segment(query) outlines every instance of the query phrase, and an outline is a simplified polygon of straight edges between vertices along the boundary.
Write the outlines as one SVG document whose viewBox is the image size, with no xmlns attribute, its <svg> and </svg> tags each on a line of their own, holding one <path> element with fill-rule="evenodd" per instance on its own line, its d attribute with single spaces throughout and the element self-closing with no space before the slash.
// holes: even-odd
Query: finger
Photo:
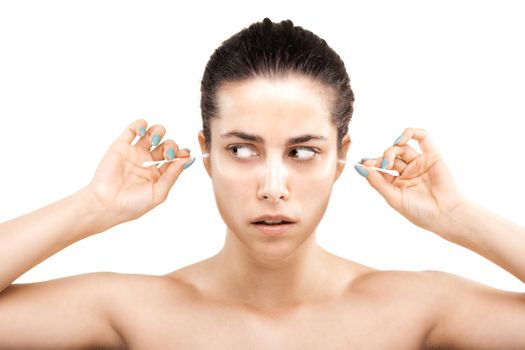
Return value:
<svg viewBox="0 0 525 350">
<path fill-rule="evenodd" d="M 404 160 L 397 158 L 395 158 L 393 167 L 391 169 L 395 170 L 401 175 L 408 165 Z"/>
<path fill-rule="evenodd" d="M 387 169 L 392 170 L 396 170 L 399 174 L 399 176 L 394 176 L 383 172 L 379 172 L 381 176 L 383 176 L 388 183 L 393 183 L 397 177 L 402 177 L 403 172 L 408 165 L 406 162 L 401 159 L 396 157 L 394 160 L 394 164 L 392 167 L 389 162 Z M 382 163 L 381 158 L 369 158 L 361 162 L 361 164 L 369 166 L 380 167 L 381 163 Z M 366 168 L 367 172 L 369 168 Z"/>
<path fill-rule="evenodd" d="M 190 156 L 190 152 L 189 150 L 185 148 L 181 149 L 178 149 L 178 147 L 174 142 L 175 146 L 166 146 L 168 147 L 164 152 L 165 156 L 171 147 L 172 148 L 174 149 L 174 158 L 189 158 Z M 161 174 L 165 174 L 164 173 L 168 168 L 171 163 L 163 163 L 159 168 Z M 169 159 L 166 155 L 165 159 Z"/>
<path fill-rule="evenodd" d="M 375 166 L 377 167 L 379 163 L 380 165 L 381 158 L 362 158 L 360 162 L 361 164 L 365 164 L 371 166 Z"/>
<path fill-rule="evenodd" d="M 187 159 L 179 159 L 169 163 L 164 164 L 165 170 L 158 180 L 154 184 L 154 199 L 155 203 L 161 203 L 166 199 L 169 192 L 183 170 L 183 167 L 186 163 L 191 161 L 191 157 Z"/>
<path fill-rule="evenodd" d="M 378 191 L 392 207 L 396 208 L 397 206 L 396 200 L 400 197 L 400 189 L 395 187 L 390 183 L 396 178 L 390 175 L 380 172 L 374 169 L 369 168 L 367 165 L 363 165 L 368 174 L 366 178 L 370 185 Z"/>
<path fill-rule="evenodd" d="M 157 124 L 150 127 L 146 132 L 145 136 L 141 137 L 136 143 L 135 146 L 143 149 L 149 152 L 152 147 L 156 147 L 160 142 L 163 137 L 164 137 L 166 130 L 162 125 Z"/>
<path fill-rule="evenodd" d="M 402 160 L 408 164 L 421 155 L 420 153 L 409 145 L 405 143 L 405 145 L 392 146 L 386 150 L 383 154 L 383 159 L 387 159 L 390 165 L 394 159 L 398 158 Z"/>
<path fill-rule="evenodd" d="M 140 137 L 140 128 L 143 127 L 145 131 L 147 125 L 147 121 L 143 119 L 139 119 L 128 125 L 128 126 L 121 134 L 117 140 L 128 144 L 130 144 L 138 134 Z"/>
<path fill-rule="evenodd" d="M 406 168 L 407 164 L 411 162 L 421 155 L 414 149 L 408 145 L 403 145 L 399 146 L 392 146 L 387 149 L 383 154 L 379 167 L 386 169 L 393 169 L 397 171 L 401 174 L 404 169 Z"/>
<path fill-rule="evenodd" d="M 413 139 L 417 140 L 420 147 L 423 153 L 438 153 L 437 149 L 434 145 L 425 129 L 415 128 L 406 128 L 405 130 L 399 138 L 399 140 L 395 145 L 404 145 L 408 140 Z"/>
<path fill-rule="evenodd" d="M 173 140 L 169 139 L 163 142 L 154 149 L 151 151 L 152 159 L 157 161 L 166 159 L 166 160 L 170 159 L 170 153 L 172 154 L 174 159 L 179 149 L 178 145 L 173 141 Z M 172 152 L 174 153 L 168 152 L 170 149 L 174 151 Z"/>
</svg>

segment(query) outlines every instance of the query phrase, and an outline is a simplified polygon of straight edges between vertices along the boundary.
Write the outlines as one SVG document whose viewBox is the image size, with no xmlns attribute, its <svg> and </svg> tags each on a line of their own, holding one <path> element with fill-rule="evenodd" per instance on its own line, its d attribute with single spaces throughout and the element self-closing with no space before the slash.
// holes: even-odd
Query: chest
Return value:
<svg viewBox="0 0 525 350">
<path fill-rule="evenodd" d="M 414 310 L 401 309 L 402 305 L 328 305 L 307 310 L 300 310 L 287 314 L 262 316 L 220 306 L 190 305 L 173 310 L 160 310 L 145 312 L 127 326 L 126 339 L 130 349 L 321 349 L 420 349 L 426 330 L 425 320 Z"/>
</svg>

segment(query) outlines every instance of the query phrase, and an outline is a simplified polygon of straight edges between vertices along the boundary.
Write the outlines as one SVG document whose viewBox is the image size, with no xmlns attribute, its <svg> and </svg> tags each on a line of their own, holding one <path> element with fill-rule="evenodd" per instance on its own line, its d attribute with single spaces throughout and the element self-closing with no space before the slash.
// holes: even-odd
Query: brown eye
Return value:
<svg viewBox="0 0 525 350">
<path fill-rule="evenodd" d="M 251 152 L 249 147 L 246 145 L 233 145 L 228 147 L 228 149 L 236 158 L 245 159 L 249 158 L 251 154 L 255 152 Z"/>
<path fill-rule="evenodd" d="M 296 147 L 289 153 L 294 155 L 294 159 L 296 155 L 297 156 L 296 158 L 301 161 L 306 161 L 312 159 L 315 155 L 319 153 L 315 148 L 309 147 Z"/>
</svg>

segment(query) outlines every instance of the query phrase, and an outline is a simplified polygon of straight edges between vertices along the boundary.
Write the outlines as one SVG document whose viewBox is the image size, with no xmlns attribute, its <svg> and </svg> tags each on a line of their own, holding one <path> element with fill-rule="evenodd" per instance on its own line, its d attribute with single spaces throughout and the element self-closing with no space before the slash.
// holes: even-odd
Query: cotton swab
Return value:
<svg viewBox="0 0 525 350">
<path fill-rule="evenodd" d="M 201 155 L 194 155 L 190 157 L 181 157 L 175 158 L 171 160 L 149 161 L 146 161 L 142 163 L 143 168 L 144 167 L 149 167 L 154 165 L 158 165 L 174 161 L 178 159 L 192 158 L 205 158 L 209 157 L 209 153 L 204 153 Z M 384 169 L 376 167 L 365 165 L 369 168 L 374 169 L 378 171 L 386 173 L 392 176 L 399 176 L 398 172 L 394 170 Z M 342 160 L 338 160 L 339 163 L 346 163 L 346 161 Z M 359 163 L 355 163 L 362 166 L 363 164 Z"/>
<path fill-rule="evenodd" d="M 367 165 L 365 166 L 371 169 L 374 169 L 378 171 L 386 173 L 392 176 L 399 176 L 399 174 L 398 172 L 394 170 L 384 169 Z M 338 160 L 339 163 L 346 163 L 346 161 L 342 160 Z M 359 162 L 355 164 L 357 164 L 361 166 L 365 165 Z"/>
<path fill-rule="evenodd" d="M 174 161 L 180 159 L 199 158 L 205 158 L 209 157 L 209 153 L 204 153 L 201 155 L 192 155 L 189 157 L 178 157 L 170 160 L 150 161 L 146 161 L 142 163 L 142 166 L 145 167 L 149 167 L 155 165 L 155 166 Z"/>
<path fill-rule="evenodd" d="M 377 170 L 378 171 L 386 173 L 392 176 L 399 176 L 399 174 L 398 172 L 394 170 L 384 169 L 376 167 L 366 165 L 366 167 Z M 364 164 L 358 163 L 356 163 L 362 165 Z"/>
</svg>

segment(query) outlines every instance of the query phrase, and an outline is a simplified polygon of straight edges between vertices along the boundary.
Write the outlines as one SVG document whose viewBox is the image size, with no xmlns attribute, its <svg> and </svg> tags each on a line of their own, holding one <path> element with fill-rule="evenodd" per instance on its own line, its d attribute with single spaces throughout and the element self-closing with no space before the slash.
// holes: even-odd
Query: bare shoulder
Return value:
<svg viewBox="0 0 525 350">
<path fill-rule="evenodd" d="M 418 319 L 420 326 L 421 342 L 420 348 L 425 349 L 448 348 L 472 348 L 481 349 L 504 348 L 516 348 L 517 344 L 525 346 L 525 336 L 515 336 L 525 331 L 525 294 L 498 289 L 452 273 L 432 270 L 422 271 L 374 271 L 363 275 L 354 281 L 350 289 L 359 295 L 363 295 L 375 305 L 388 305 L 391 319 L 396 321 Z M 382 314 L 382 318 L 390 315 Z"/>
<path fill-rule="evenodd" d="M 372 269 L 358 276 L 349 286 L 349 291 L 367 296 L 371 298 L 379 300 L 386 299 L 392 301 L 396 300 L 402 301 L 423 307 L 423 312 L 426 312 L 430 318 L 436 317 L 435 313 L 439 312 L 446 303 L 457 296 L 459 291 L 471 289 L 490 288 L 463 277 L 442 271 L 432 270 L 411 271 L 403 270 L 376 270 Z"/>
<path fill-rule="evenodd" d="M 436 318 L 440 311 L 440 292 L 434 287 L 438 284 L 444 283 L 439 273 L 431 271 L 376 270 L 371 269 L 354 279 L 349 285 L 346 299 L 353 309 L 363 309 L 363 313 L 368 315 L 371 321 L 370 328 L 381 326 L 383 330 L 383 336 L 396 344 L 402 344 L 406 348 L 417 348 L 422 349 L 430 332 L 434 327 Z"/>
<path fill-rule="evenodd" d="M 480 283 L 468 278 L 448 272 L 436 270 L 408 271 L 398 270 L 375 270 L 363 275 L 356 281 L 355 288 L 363 288 L 370 292 L 374 291 L 379 294 L 385 294 L 387 293 L 416 296 L 427 302 L 431 302 L 442 310 L 444 306 L 449 305 L 454 306 L 457 301 L 463 298 L 471 298 L 472 296 L 493 295 L 509 296 L 513 295 L 517 297 L 523 296 L 522 294 L 499 289 Z"/>
<path fill-rule="evenodd" d="M 383 291 L 396 292 L 394 291 L 406 292 L 406 290 L 415 289 L 419 292 L 430 292 L 438 287 L 446 288 L 458 283 L 476 283 L 468 279 L 445 271 L 431 270 L 423 270 L 419 271 L 403 270 L 381 270 L 369 268 L 357 277 L 353 282 L 352 287 L 359 288 L 370 288 L 367 290 L 379 289 Z"/>
<path fill-rule="evenodd" d="M 504 290 L 483 284 L 465 277 L 441 271 L 425 271 L 432 283 L 434 297 L 434 302 L 438 307 L 434 319 L 434 323 L 426 342 L 426 348 L 465 348 L 488 349 L 498 348 L 505 349 L 525 347 L 525 293 Z"/>
<path fill-rule="evenodd" d="M 185 303 L 195 295 L 195 290 L 194 286 L 183 279 L 173 275 L 155 275 L 135 274 L 111 273 L 111 277 L 105 277 L 112 280 L 108 285 L 112 290 L 116 302 L 116 317 L 126 318 L 129 312 L 138 312 L 138 310 L 158 306 L 165 308 L 180 303 Z"/>
</svg>

